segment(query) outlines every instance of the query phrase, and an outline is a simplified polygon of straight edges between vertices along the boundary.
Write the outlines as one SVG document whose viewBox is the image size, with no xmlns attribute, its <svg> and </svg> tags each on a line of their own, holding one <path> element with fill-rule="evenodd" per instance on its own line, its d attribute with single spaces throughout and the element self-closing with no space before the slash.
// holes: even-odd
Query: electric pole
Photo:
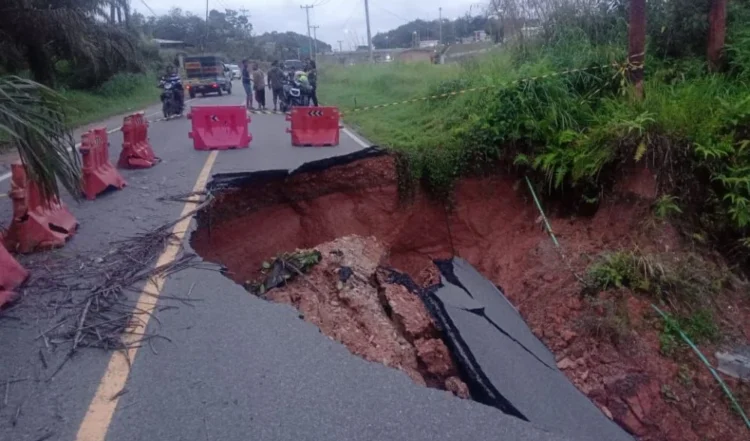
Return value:
<svg viewBox="0 0 750 441">
<path fill-rule="evenodd" d="M 338 40 L 339 48 L 340 48 L 340 52 L 343 52 L 343 48 L 342 45 L 343 41 L 342 40 Z"/>
<path fill-rule="evenodd" d="M 310 29 L 310 18 L 309 11 L 315 6 L 313 5 L 305 5 L 299 7 L 306 10 L 307 25 L 308 41 L 308 43 L 309 55 L 312 56 L 312 39 Z"/>
<path fill-rule="evenodd" d="M 439 10 L 439 43 L 440 45 L 443 43 L 442 30 L 442 24 L 443 26 L 442 17 L 442 7 L 440 7 Z"/>
<path fill-rule="evenodd" d="M 312 60 L 313 59 L 317 64 L 317 51 L 318 53 L 317 44 L 317 36 L 316 31 L 320 26 L 314 25 L 316 26 L 309 26 L 312 28 L 313 32 L 313 39 L 314 51 Z"/>
<path fill-rule="evenodd" d="M 209 0 L 206 0 L 206 11 L 205 15 L 206 33 L 203 45 L 202 51 L 206 50 L 209 34 Z"/>
<path fill-rule="evenodd" d="M 364 0 L 365 6 L 366 19 L 367 29 L 367 41 L 369 53 L 369 61 L 372 63 L 374 60 L 373 54 L 373 50 L 371 38 L 371 29 L 370 24 L 369 7 L 368 0 Z"/>
</svg>

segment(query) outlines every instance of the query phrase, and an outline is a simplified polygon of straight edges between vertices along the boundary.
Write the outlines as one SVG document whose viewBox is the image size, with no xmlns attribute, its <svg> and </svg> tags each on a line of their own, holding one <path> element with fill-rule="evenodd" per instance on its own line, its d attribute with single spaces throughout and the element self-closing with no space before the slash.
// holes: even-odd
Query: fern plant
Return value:
<svg viewBox="0 0 750 441">
<path fill-rule="evenodd" d="M 657 219 L 664 220 L 674 215 L 680 214 L 683 212 L 677 203 L 678 198 L 674 196 L 665 194 L 659 197 L 655 202 L 653 206 L 653 211 L 654 215 Z"/>
</svg>

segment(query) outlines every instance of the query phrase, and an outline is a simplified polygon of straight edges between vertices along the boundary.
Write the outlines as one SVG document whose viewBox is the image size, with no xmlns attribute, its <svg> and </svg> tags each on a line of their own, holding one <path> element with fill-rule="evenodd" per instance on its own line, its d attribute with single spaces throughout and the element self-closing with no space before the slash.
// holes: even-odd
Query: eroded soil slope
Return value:
<svg viewBox="0 0 750 441">
<path fill-rule="evenodd" d="M 246 187 L 223 192 L 209 215 L 202 216 L 199 229 L 192 237 L 192 245 L 204 258 L 228 266 L 230 276 L 240 284 L 258 277 L 263 261 L 284 252 L 308 248 L 352 234 L 375 238 L 386 252 L 382 263 L 403 271 L 424 286 L 437 282 L 433 260 L 459 254 L 504 290 L 537 335 L 555 352 L 559 368 L 611 418 L 642 440 L 696 441 L 701 440 L 746 440 L 749 436 L 741 420 L 729 407 L 718 386 L 692 354 L 668 357 L 660 354 L 660 336 L 663 326 L 648 305 L 655 300 L 629 291 L 582 294 L 581 279 L 593 258 L 603 252 L 636 248 L 648 253 L 670 253 L 678 261 L 691 250 L 668 223 L 651 222 L 651 202 L 656 193 L 653 179 L 647 171 L 634 174 L 590 217 L 555 217 L 554 207 L 549 207 L 553 229 L 564 248 L 566 263 L 547 236 L 527 189 L 520 181 L 504 176 L 460 180 L 455 190 L 455 207 L 449 211 L 419 192 L 410 202 L 399 202 L 398 182 L 392 157 L 379 157 L 330 168 L 321 172 L 298 174 L 286 179 L 258 179 Z M 730 328 L 747 339 L 750 323 L 746 298 L 716 298 L 723 328 Z M 606 302 L 616 296 L 624 301 L 617 318 L 624 322 L 621 339 L 593 329 L 590 323 L 606 323 L 614 317 Z M 747 408 L 750 403 L 747 388 L 729 381 Z M 708 355 L 713 354 L 714 346 L 703 348 Z"/>
</svg>

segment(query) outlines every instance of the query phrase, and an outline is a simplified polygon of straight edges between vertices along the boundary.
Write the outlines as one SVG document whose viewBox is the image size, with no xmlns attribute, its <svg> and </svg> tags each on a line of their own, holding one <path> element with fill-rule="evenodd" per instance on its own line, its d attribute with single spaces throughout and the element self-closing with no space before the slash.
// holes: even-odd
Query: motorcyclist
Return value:
<svg viewBox="0 0 750 441">
<path fill-rule="evenodd" d="M 311 97 L 312 91 L 312 87 L 309 81 L 307 73 L 303 71 L 296 71 L 294 74 L 294 81 L 298 86 L 300 90 L 307 98 Z"/>
<path fill-rule="evenodd" d="M 168 65 L 166 69 L 165 75 L 161 79 L 160 86 L 162 86 L 166 83 L 170 83 L 173 89 L 176 93 L 175 95 L 178 101 L 177 103 L 179 109 L 182 109 L 184 104 L 184 92 L 180 77 L 175 71 L 174 66 Z"/>
</svg>

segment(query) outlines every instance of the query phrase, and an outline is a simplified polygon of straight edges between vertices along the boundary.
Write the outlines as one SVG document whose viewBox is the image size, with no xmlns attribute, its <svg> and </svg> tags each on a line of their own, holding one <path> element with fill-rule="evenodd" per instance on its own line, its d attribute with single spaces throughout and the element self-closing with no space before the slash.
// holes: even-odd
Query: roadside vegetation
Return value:
<svg viewBox="0 0 750 441">
<path fill-rule="evenodd" d="M 647 163 L 659 171 L 661 196 L 658 206 L 661 217 L 679 214 L 698 239 L 719 244 L 742 262 L 750 253 L 750 35 L 746 23 L 750 22 L 750 2 L 733 2 L 728 13 L 728 34 L 725 56 L 718 72 L 708 71 L 705 53 L 707 3 L 683 0 L 677 4 L 657 2 L 649 5 L 651 16 L 645 72 L 645 99 L 636 99 L 626 77 L 626 6 L 584 16 L 561 11 L 550 21 L 539 38 L 508 42 L 500 52 L 453 65 L 408 64 L 392 63 L 373 66 L 325 67 L 320 86 L 323 101 L 342 107 L 346 120 L 377 143 L 402 153 L 409 163 L 410 181 L 420 181 L 439 196 L 447 195 L 458 177 L 501 165 L 531 177 L 548 199 L 563 196 L 574 204 L 599 204 L 622 169 L 635 163 Z M 478 91 L 372 110 L 356 111 L 363 107 L 471 89 Z M 692 21 L 682 22 L 671 13 L 688 4 L 704 12 Z M 585 71 L 530 80 L 534 77 L 562 72 L 571 68 Z M 693 49 L 677 42 L 698 41 Z"/>
</svg>

